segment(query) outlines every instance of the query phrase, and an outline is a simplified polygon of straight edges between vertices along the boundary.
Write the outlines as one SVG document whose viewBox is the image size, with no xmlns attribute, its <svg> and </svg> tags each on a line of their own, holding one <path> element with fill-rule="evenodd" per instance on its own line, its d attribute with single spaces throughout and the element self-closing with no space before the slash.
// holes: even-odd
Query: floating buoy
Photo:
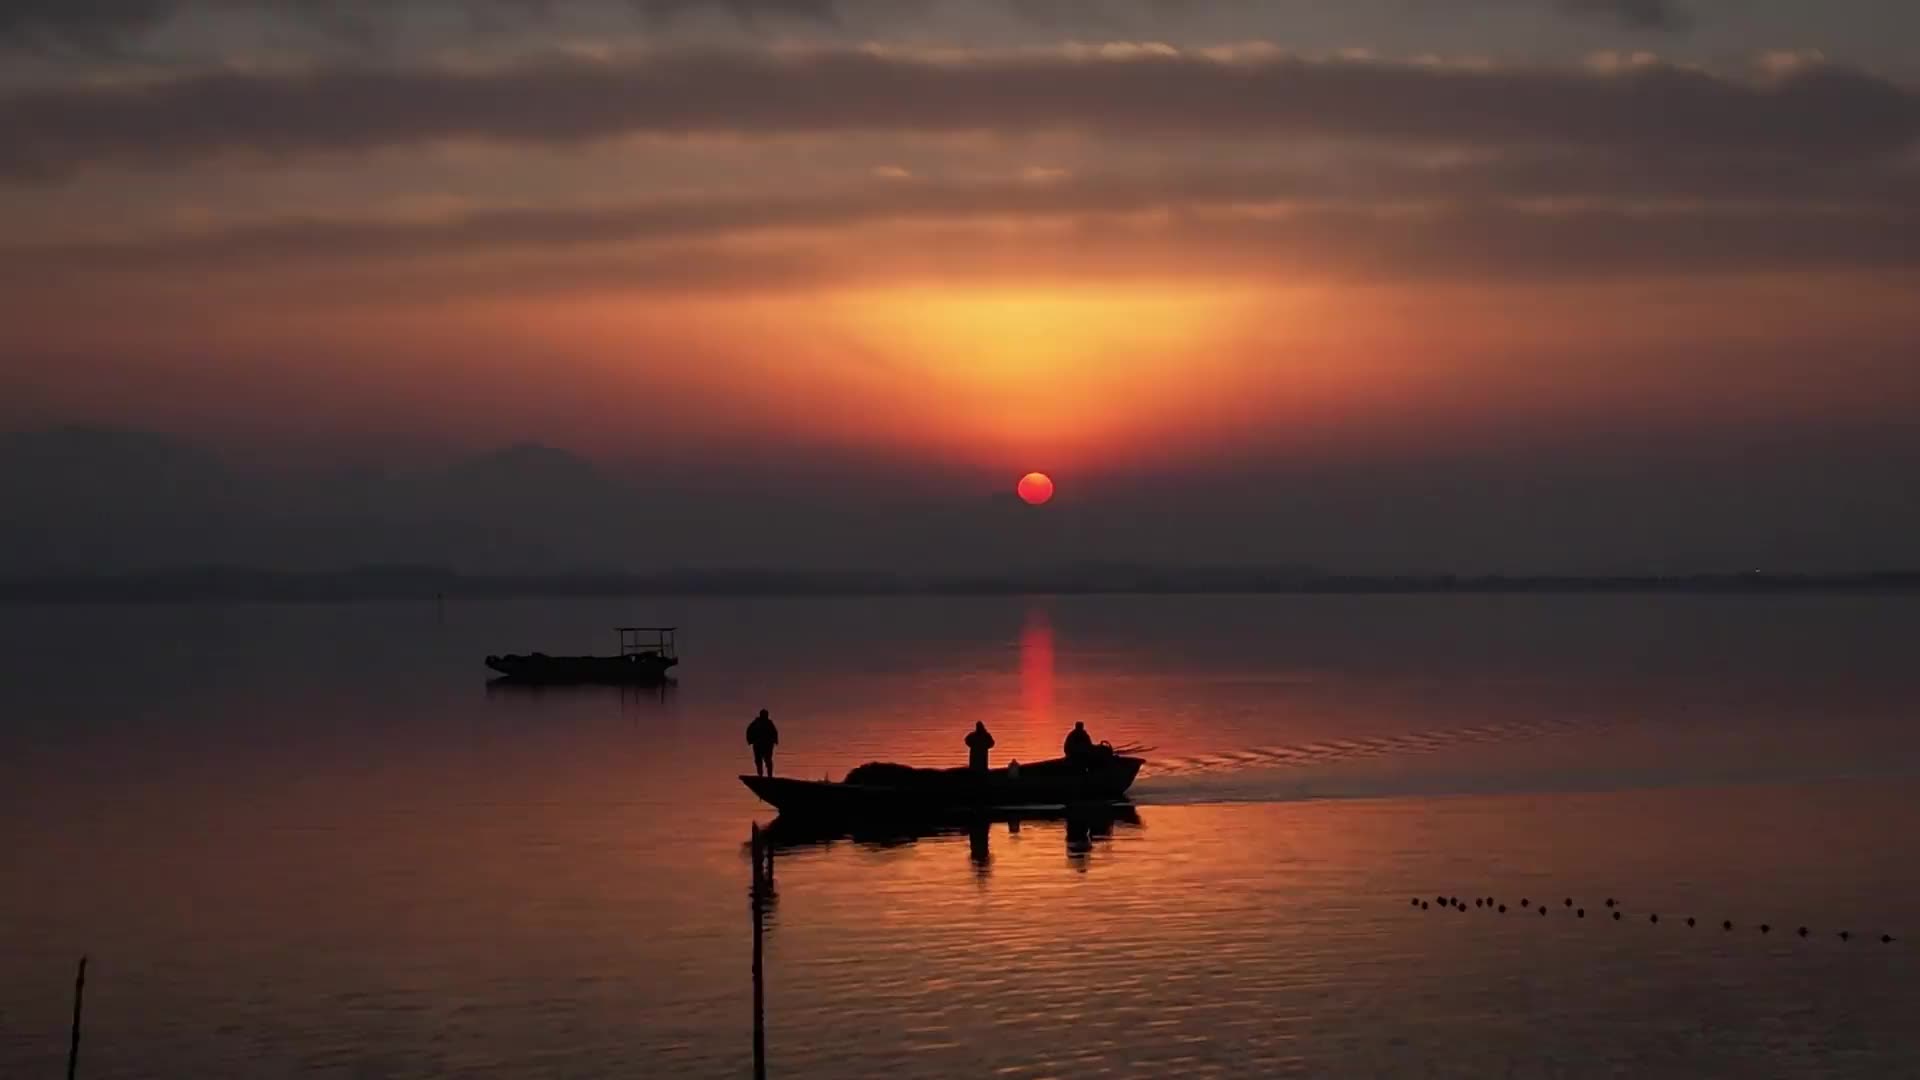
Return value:
<svg viewBox="0 0 1920 1080">
<path fill-rule="evenodd" d="M 1464 912 L 1468 910 L 1465 899 L 1457 896 L 1438 896 L 1431 901 L 1417 897 L 1409 899 L 1409 906 L 1425 912 L 1435 903 Z M 1509 905 L 1492 896 L 1473 897 L 1473 908 L 1508 914 Z M 1604 901 L 1605 908 L 1615 922 L 1623 921 L 1626 907 L 1616 898 L 1607 896 Z M 1549 914 L 1549 902 L 1534 905 L 1531 899 L 1522 897 L 1518 902 L 1520 910 L 1534 910 L 1543 918 Z M 1584 920 L 1587 916 L 1586 907 L 1576 907 L 1574 897 L 1565 897 L 1562 904 L 1576 917 Z M 1800 939 L 1807 940 L 1813 936 L 1812 928 L 1802 925 L 1790 928 Z M 1854 936 L 1850 929 L 1831 932 L 1842 942 L 1850 942 Z M 1893 945 L 1897 939 L 1890 933 L 1881 933 L 1878 938 L 1882 945 Z M 1754 924 L 1762 935 L 1771 935 L 1773 928 L 1771 923 Z M 1695 928 L 1702 923 L 1697 916 L 1688 916 L 1683 920 L 1688 928 Z M 1721 922 L 1722 931 L 1729 932 L 1736 929 L 1734 920 L 1728 919 Z M 1648 924 L 1657 925 L 1662 921 L 1657 912 L 1648 912 Z"/>
</svg>

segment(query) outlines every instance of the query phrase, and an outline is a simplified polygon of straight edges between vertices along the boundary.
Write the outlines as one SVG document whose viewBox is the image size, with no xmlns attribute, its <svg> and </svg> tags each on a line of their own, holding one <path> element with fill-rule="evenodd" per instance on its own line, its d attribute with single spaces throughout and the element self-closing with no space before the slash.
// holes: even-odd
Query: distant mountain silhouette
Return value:
<svg viewBox="0 0 1920 1080">
<path fill-rule="evenodd" d="M 1584 478 L 1555 487 L 1490 486 L 1424 463 L 1390 475 L 1325 469 L 1303 474 L 1222 473 L 1210 480 L 1166 475 L 1094 491 L 1067 483 L 1047 507 L 1027 507 L 1000 478 L 965 473 L 927 474 L 911 461 L 767 456 L 708 461 L 698 452 L 607 464 L 535 442 L 490 449 L 454 461 L 408 467 L 288 468 L 211 453 L 183 439 L 94 426 L 0 435 L 0 579 L 81 579 L 199 573 L 212 566 L 325 576 L 353 566 L 446 567 L 446 573 L 503 580 L 632 582 L 674 567 L 695 569 L 663 586 L 694 589 L 936 588 L 949 591 L 1258 590 L 1336 587 L 1306 563 L 1373 569 L 1338 588 L 1515 588 L 1514 580 L 1379 575 L 1381 568 L 1514 565 L 1531 571 L 1568 562 L 1607 570 L 1901 565 L 1919 520 L 1899 458 L 1861 454 L 1845 474 L 1741 468 L 1735 483 L 1697 484 L 1698 498 L 1655 505 L 1635 471 L 1605 489 Z M 1491 475 L 1526 465 L 1502 458 Z M 1635 510 L 1611 521 L 1608 506 Z"/>
<path fill-rule="evenodd" d="M 609 476 L 594 464 L 565 451 L 532 443 L 524 443 L 466 458 L 441 472 L 419 478 L 412 516 L 419 527 L 437 535 L 440 558 L 472 567 L 549 572 L 618 564 L 623 550 L 629 551 L 639 497 L 633 486 Z"/>
<path fill-rule="evenodd" d="M 136 431 L 97 427 L 71 426 L 42 431 L 0 434 L 0 494 L 8 498 L 32 498 L 94 506 L 106 501 L 172 499 L 203 496 L 226 488 L 233 476 L 215 457 L 187 443 L 166 436 Z"/>
<path fill-rule="evenodd" d="M 233 466 L 191 443 L 147 432 L 94 427 L 0 434 L 0 574 L 140 571 L 220 565 L 268 566 L 291 570 L 315 570 L 359 563 L 446 564 L 477 571 L 551 572 L 617 565 L 633 553 L 632 541 L 640 526 L 628 511 L 642 503 L 635 490 L 582 459 L 551 447 L 523 444 L 476 455 L 443 468 L 394 473 L 364 468 L 294 474 Z"/>
<path fill-rule="evenodd" d="M 153 565 L 150 554 L 193 550 L 209 561 L 245 558 L 255 554 L 231 543 L 246 514 L 251 494 L 243 480 L 211 455 L 185 442 L 145 432 L 78 426 L 0 436 L 0 567 L 78 568 Z"/>
<path fill-rule="evenodd" d="M 514 496 L 546 497 L 555 493 L 578 494 L 605 494 L 613 487 L 600 469 L 584 459 L 562 450 L 534 443 L 523 443 L 484 453 L 456 463 L 445 471 L 442 477 L 452 492 L 471 493 L 487 497 Z"/>
<path fill-rule="evenodd" d="M 0 435 L 0 502 L 9 510 L 0 526 L 0 576 L 183 572 L 211 566 L 242 566 L 311 573 L 362 564 L 431 565 L 490 575 L 568 575 L 682 565 L 811 567 L 857 566 L 894 571 L 973 567 L 980 571 L 1033 571 L 1077 559 L 1085 530 L 1071 502 L 1036 511 L 1006 491 L 940 500 L 916 496 L 875 497 L 856 483 L 837 488 L 831 476 L 804 489 L 764 480 L 721 491 L 703 473 L 687 476 L 645 463 L 614 471 L 562 449 L 530 442 L 484 451 L 438 467 L 392 471 L 361 467 L 296 473 L 232 464 L 185 441 L 142 432 L 96 427 Z"/>
</svg>

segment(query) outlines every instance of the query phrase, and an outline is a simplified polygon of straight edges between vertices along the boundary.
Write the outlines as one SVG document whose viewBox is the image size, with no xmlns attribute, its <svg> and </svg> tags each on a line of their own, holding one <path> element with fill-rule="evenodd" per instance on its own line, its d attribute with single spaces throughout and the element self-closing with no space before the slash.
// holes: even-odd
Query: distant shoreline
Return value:
<svg viewBox="0 0 1920 1080">
<path fill-rule="evenodd" d="M 0 604 L 25 604 L 269 602 L 309 603 L 527 597 L 653 596 L 817 597 L 1088 595 L 1442 595 L 1589 594 L 1900 594 L 1920 592 L 1920 571 L 1863 572 L 1854 574 L 1542 575 L 1376 575 L 1265 573 L 1258 570 L 1096 568 L 1013 575 L 909 575 L 768 571 L 681 571 L 653 574 L 594 573 L 530 575 L 473 575 L 424 569 L 376 568 L 335 572 L 281 572 L 218 568 L 121 575 L 82 575 L 0 579 Z"/>
</svg>

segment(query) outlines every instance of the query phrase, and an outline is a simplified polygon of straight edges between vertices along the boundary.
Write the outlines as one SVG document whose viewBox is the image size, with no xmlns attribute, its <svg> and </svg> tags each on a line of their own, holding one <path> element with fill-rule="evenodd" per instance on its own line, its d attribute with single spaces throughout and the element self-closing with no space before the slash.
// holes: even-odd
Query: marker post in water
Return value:
<svg viewBox="0 0 1920 1080">
<path fill-rule="evenodd" d="M 81 1040 L 81 1030 L 84 988 L 88 958 L 84 955 L 79 959 L 74 994 L 74 1001 L 67 1074 L 68 1080 L 74 1080 L 77 1074 L 77 1063 Z"/>
</svg>

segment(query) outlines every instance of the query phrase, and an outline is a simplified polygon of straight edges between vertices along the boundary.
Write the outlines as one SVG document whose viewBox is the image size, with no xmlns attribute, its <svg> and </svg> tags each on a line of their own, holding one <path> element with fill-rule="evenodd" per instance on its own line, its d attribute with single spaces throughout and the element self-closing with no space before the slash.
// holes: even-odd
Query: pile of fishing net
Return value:
<svg viewBox="0 0 1920 1080">
<path fill-rule="evenodd" d="M 894 786 L 923 779 L 939 771 L 920 769 L 895 763 L 870 762 L 854 768 L 846 775 L 845 782 L 851 784 Z"/>
</svg>

